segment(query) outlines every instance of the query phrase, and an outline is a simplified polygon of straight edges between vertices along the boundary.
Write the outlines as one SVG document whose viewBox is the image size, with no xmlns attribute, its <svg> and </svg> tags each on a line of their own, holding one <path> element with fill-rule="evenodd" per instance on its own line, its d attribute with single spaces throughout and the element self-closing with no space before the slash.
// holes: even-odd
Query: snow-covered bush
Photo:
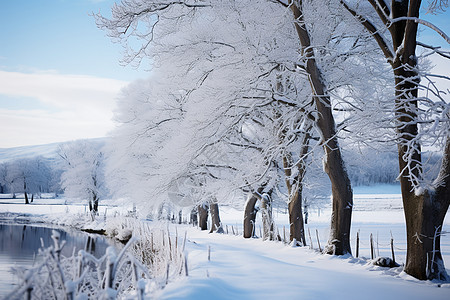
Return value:
<svg viewBox="0 0 450 300">
<path fill-rule="evenodd" d="M 125 217 L 121 218 L 117 218 L 107 219 L 106 228 L 106 234 L 123 242 L 125 242 L 132 236 L 139 238 L 129 249 L 133 256 L 148 269 L 155 282 L 161 285 L 169 278 L 177 276 L 187 272 L 185 264 L 186 257 L 184 251 L 184 247 L 186 240 L 186 236 L 183 238 L 179 237 L 176 230 L 174 237 L 169 230 L 168 223 L 162 222 L 156 224 Z"/>
</svg>

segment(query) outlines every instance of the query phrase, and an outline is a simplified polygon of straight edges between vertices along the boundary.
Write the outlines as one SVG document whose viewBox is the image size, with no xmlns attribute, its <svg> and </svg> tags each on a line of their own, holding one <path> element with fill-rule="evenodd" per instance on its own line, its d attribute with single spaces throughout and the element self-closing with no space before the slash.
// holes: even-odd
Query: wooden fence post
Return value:
<svg viewBox="0 0 450 300">
<path fill-rule="evenodd" d="M 396 264 L 395 260 L 394 245 L 394 238 L 393 240 L 392 231 L 391 233 L 391 249 L 393 264 L 394 265 Z"/>
<path fill-rule="evenodd" d="M 373 236 L 371 232 L 370 237 L 370 242 L 371 256 L 372 261 L 374 258 L 374 249 L 373 240 Z"/>
<path fill-rule="evenodd" d="M 360 233 L 359 229 L 357 232 L 356 243 L 356 258 L 360 257 L 359 256 L 359 241 L 360 243 L 359 238 L 359 231 Z"/>
</svg>

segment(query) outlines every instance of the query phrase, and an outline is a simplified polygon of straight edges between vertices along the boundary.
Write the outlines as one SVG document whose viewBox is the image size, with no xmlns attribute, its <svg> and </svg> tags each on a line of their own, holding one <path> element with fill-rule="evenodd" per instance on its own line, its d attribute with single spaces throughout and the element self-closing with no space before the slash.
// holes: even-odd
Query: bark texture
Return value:
<svg viewBox="0 0 450 300">
<path fill-rule="evenodd" d="M 217 203 L 212 203 L 210 204 L 211 224 L 211 228 L 210 233 L 215 232 L 220 233 L 224 233 L 224 232 L 221 221 L 220 222 L 219 207 Z"/>
<path fill-rule="evenodd" d="M 421 178 L 422 162 L 420 145 L 415 141 L 419 130 L 416 122 L 418 106 L 417 100 L 418 94 L 419 75 L 416 71 L 417 66 L 416 49 L 418 23 L 409 20 L 397 22 L 391 25 L 391 32 L 395 54 L 391 64 L 395 75 L 397 130 L 400 141 L 398 148 L 399 164 L 401 172 L 400 178 L 407 233 L 407 256 L 404 271 L 410 275 L 421 280 L 430 279 L 449 280 L 448 274 L 446 273 L 440 250 L 440 236 L 444 218 L 450 203 L 450 169 L 449 164 L 450 148 L 448 135 L 439 177 L 443 180 L 441 185 L 434 190 L 415 191 L 411 181 L 411 176 Z M 403 1 L 392 1 L 392 13 L 394 18 L 405 17 L 414 17 L 419 18 L 419 12 L 421 1 Z M 408 161 L 404 161 L 408 154 L 412 158 Z M 407 144 L 414 145 L 408 149 Z"/>
<path fill-rule="evenodd" d="M 399 125 L 397 129 L 399 137 L 402 141 L 398 146 L 399 167 L 401 171 L 400 178 L 403 205 L 406 223 L 407 237 L 407 255 L 404 271 L 413 277 L 423 280 L 429 279 L 450 280 L 446 272 L 440 249 L 440 237 L 444 219 L 450 203 L 449 155 L 450 151 L 450 140 L 448 136 L 439 178 L 445 181 L 435 190 L 425 190 L 417 192 L 411 183 L 411 172 L 414 177 L 420 178 L 422 166 L 420 145 L 415 145 L 413 150 L 407 148 L 406 143 L 415 143 L 413 139 L 418 135 L 418 128 L 414 120 L 416 119 L 417 101 L 410 101 L 418 96 L 418 75 L 411 71 L 408 65 L 416 63 L 415 59 L 400 63 L 394 70 L 396 81 L 396 113 Z M 408 155 L 412 158 L 409 162 L 403 159 Z"/>
<path fill-rule="evenodd" d="M 243 237 L 245 238 L 249 238 L 254 237 L 255 233 L 255 223 L 257 212 L 255 208 L 256 203 L 258 199 L 255 195 L 252 194 L 248 199 L 245 205 L 244 215 L 243 228 Z"/>
<path fill-rule="evenodd" d="M 290 241 L 293 241 L 294 239 L 300 243 L 301 243 L 301 246 L 307 246 L 305 237 L 304 224 L 302 206 L 301 185 L 292 193 L 290 201 L 288 205 L 289 212 L 290 230 Z"/>
</svg>

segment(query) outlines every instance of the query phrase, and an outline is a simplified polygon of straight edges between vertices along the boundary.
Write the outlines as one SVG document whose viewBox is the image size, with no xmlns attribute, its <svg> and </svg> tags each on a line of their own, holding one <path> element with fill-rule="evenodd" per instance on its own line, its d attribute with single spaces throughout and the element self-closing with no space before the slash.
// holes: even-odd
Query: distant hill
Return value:
<svg viewBox="0 0 450 300">
<path fill-rule="evenodd" d="M 0 148 L 0 163 L 3 162 L 19 159 L 36 157 L 37 156 L 42 156 L 46 158 L 56 158 L 56 152 L 60 143 L 51 143 L 53 144 L 36 145 L 30 146 L 26 146 L 10 148 Z"/>
<path fill-rule="evenodd" d="M 65 143 L 64 142 L 60 143 L 54 143 L 48 144 L 27 146 L 8 148 L 0 148 L 0 163 L 13 160 L 26 158 L 30 158 L 38 156 L 42 156 L 49 159 L 54 159 L 57 155 L 57 151 L 60 144 Z M 88 139 L 94 142 L 104 142 L 107 138 L 95 138 L 93 139 Z"/>
</svg>

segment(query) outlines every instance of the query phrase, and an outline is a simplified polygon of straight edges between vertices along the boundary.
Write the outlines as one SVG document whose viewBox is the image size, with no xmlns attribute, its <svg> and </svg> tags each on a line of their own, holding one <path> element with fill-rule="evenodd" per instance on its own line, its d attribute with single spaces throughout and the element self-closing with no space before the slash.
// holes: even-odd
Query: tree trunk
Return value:
<svg viewBox="0 0 450 300">
<path fill-rule="evenodd" d="M 445 215 L 441 209 L 435 196 L 428 191 L 416 197 L 413 193 L 409 193 L 408 197 L 403 196 L 407 235 L 407 252 L 406 263 L 404 269 L 406 273 L 420 280 L 435 279 L 448 281 L 450 278 L 446 272 L 440 249 L 440 236 Z"/>
<path fill-rule="evenodd" d="M 392 65 L 394 71 L 396 87 L 396 106 L 397 128 L 399 139 L 398 149 L 400 172 L 400 178 L 407 233 L 407 256 L 404 271 L 410 275 L 422 280 L 431 279 L 448 280 L 450 276 L 446 273 L 440 250 L 440 236 L 444 218 L 450 203 L 450 139 L 448 134 L 439 176 L 443 182 L 434 190 L 415 191 L 410 177 L 420 178 L 422 166 L 421 151 L 420 146 L 416 140 L 418 133 L 417 117 L 418 103 L 418 86 L 420 79 L 416 71 L 417 67 L 416 49 L 417 39 L 417 23 L 410 21 L 405 21 L 394 25 L 392 31 L 394 39 L 394 48 L 397 54 Z M 409 16 L 418 18 L 421 1 L 410 1 L 409 6 L 407 0 L 393 3 L 393 12 L 395 17 Z M 409 161 L 404 161 L 404 157 L 410 157 Z M 407 145 L 414 147 L 408 149 Z"/>
<path fill-rule="evenodd" d="M 24 178 L 24 192 L 25 204 L 29 204 L 29 201 L 27 193 L 27 187 L 25 177 Z"/>
<path fill-rule="evenodd" d="M 264 186 L 260 186 L 256 191 L 256 192 L 251 194 L 248 199 L 245 205 L 244 215 L 243 228 L 243 237 L 246 238 L 250 238 L 255 236 L 255 228 L 256 216 L 258 211 L 254 208 L 260 196 L 259 195 L 263 192 L 264 188 Z"/>
<path fill-rule="evenodd" d="M 249 238 L 254 237 L 255 233 L 255 224 L 257 211 L 255 208 L 256 203 L 258 199 L 254 194 L 250 195 L 247 201 L 246 201 L 244 213 L 243 230 L 243 237 L 245 238 Z"/>
<path fill-rule="evenodd" d="M 417 100 L 418 92 L 418 74 L 411 71 L 409 67 L 404 67 L 412 64 L 416 68 L 416 61 L 411 59 L 394 69 L 396 80 L 396 114 L 399 125 L 397 129 L 400 140 L 398 147 L 398 152 L 400 172 L 400 179 L 407 234 L 407 255 L 404 270 L 407 274 L 421 280 L 433 279 L 444 280 L 450 279 L 446 272 L 440 249 L 440 237 L 444 219 L 450 203 L 450 164 L 449 160 L 450 154 L 450 140 L 448 136 L 439 178 L 445 182 L 434 191 L 429 190 L 415 191 L 411 179 L 411 175 L 417 178 L 421 176 L 421 148 L 414 140 L 418 133 L 418 128 L 414 120 L 418 119 L 415 112 L 418 108 Z M 413 145 L 414 149 L 408 149 L 406 144 Z M 404 161 L 404 157 L 411 157 L 409 162 Z"/>
<path fill-rule="evenodd" d="M 302 208 L 302 186 L 298 185 L 295 191 L 291 194 L 291 198 L 288 205 L 289 212 L 290 232 L 290 241 L 296 240 L 298 242 L 303 246 L 307 246 L 306 242 L 304 228 L 304 224 Z"/>
<path fill-rule="evenodd" d="M 325 153 L 325 159 L 324 168 L 330 180 L 332 189 L 332 210 L 330 234 L 327 246 L 325 252 L 329 254 L 342 255 L 351 254 L 350 237 L 351 218 L 353 202 L 353 197 L 351 185 L 347 172 L 345 168 L 337 138 L 334 117 L 332 113 L 331 101 L 326 92 L 326 87 L 318 67 L 314 58 L 314 51 L 311 46 L 310 37 L 305 25 L 303 16 L 301 12 L 302 1 L 298 1 L 299 4 L 290 6 L 296 20 L 295 25 L 301 46 L 302 54 L 306 59 L 306 70 L 311 87 L 318 116 L 316 122 L 324 141 L 322 141 Z"/>
<path fill-rule="evenodd" d="M 178 224 L 182 224 L 182 210 L 179 210 L 178 217 Z"/>
<path fill-rule="evenodd" d="M 199 215 L 198 219 L 199 219 L 198 223 L 201 230 L 207 230 L 208 211 L 208 206 L 205 204 L 203 204 L 198 206 L 198 215 Z"/>
<path fill-rule="evenodd" d="M 267 194 L 263 194 L 261 200 L 261 215 L 263 226 L 263 240 L 273 240 L 275 239 L 274 228 L 274 224 L 272 216 L 272 205 L 270 196 Z"/>
<path fill-rule="evenodd" d="M 198 224 L 198 213 L 195 208 L 193 208 L 190 213 L 190 224 L 193 224 L 193 226 L 197 226 Z"/>
<path fill-rule="evenodd" d="M 307 126 L 306 132 L 303 137 L 299 160 L 295 165 L 292 159 L 292 154 L 287 154 L 283 156 L 283 164 L 285 175 L 285 179 L 289 194 L 289 200 L 288 204 L 290 228 L 290 241 L 296 240 L 300 245 L 307 246 L 306 242 L 304 228 L 304 224 L 302 208 L 303 202 L 302 196 L 303 186 L 303 182 L 306 172 L 306 159 L 309 149 L 310 131 L 313 125 L 311 124 Z M 292 178 L 292 167 L 297 167 L 297 175 Z"/>
<path fill-rule="evenodd" d="M 92 206 L 93 212 L 94 214 L 98 214 L 98 211 L 99 199 L 95 193 L 93 196 L 93 208 Z"/>
<path fill-rule="evenodd" d="M 403 204 L 406 223 L 407 241 L 407 255 L 404 270 L 407 274 L 421 280 L 427 280 L 437 279 L 446 281 L 450 279 L 446 272 L 440 249 L 440 237 L 442 230 L 443 222 L 450 203 L 450 184 L 449 167 L 450 139 L 447 138 L 446 153 L 444 156 L 443 163 L 439 177 L 444 179 L 444 183 L 434 191 L 426 190 L 422 192 L 415 192 L 408 175 L 408 169 L 402 157 L 406 148 L 399 145 L 399 161 L 400 169 L 404 171 L 400 177 Z M 420 162 L 421 156 L 419 152 L 413 155 Z"/>
<path fill-rule="evenodd" d="M 211 228 L 210 233 L 215 232 L 220 233 L 224 233 L 224 229 L 223 231 L 221 220 L 220 222 L 219 208 L 217 203 L 212 203 L 210 204 L 211 224 Z"/>
</svg>

